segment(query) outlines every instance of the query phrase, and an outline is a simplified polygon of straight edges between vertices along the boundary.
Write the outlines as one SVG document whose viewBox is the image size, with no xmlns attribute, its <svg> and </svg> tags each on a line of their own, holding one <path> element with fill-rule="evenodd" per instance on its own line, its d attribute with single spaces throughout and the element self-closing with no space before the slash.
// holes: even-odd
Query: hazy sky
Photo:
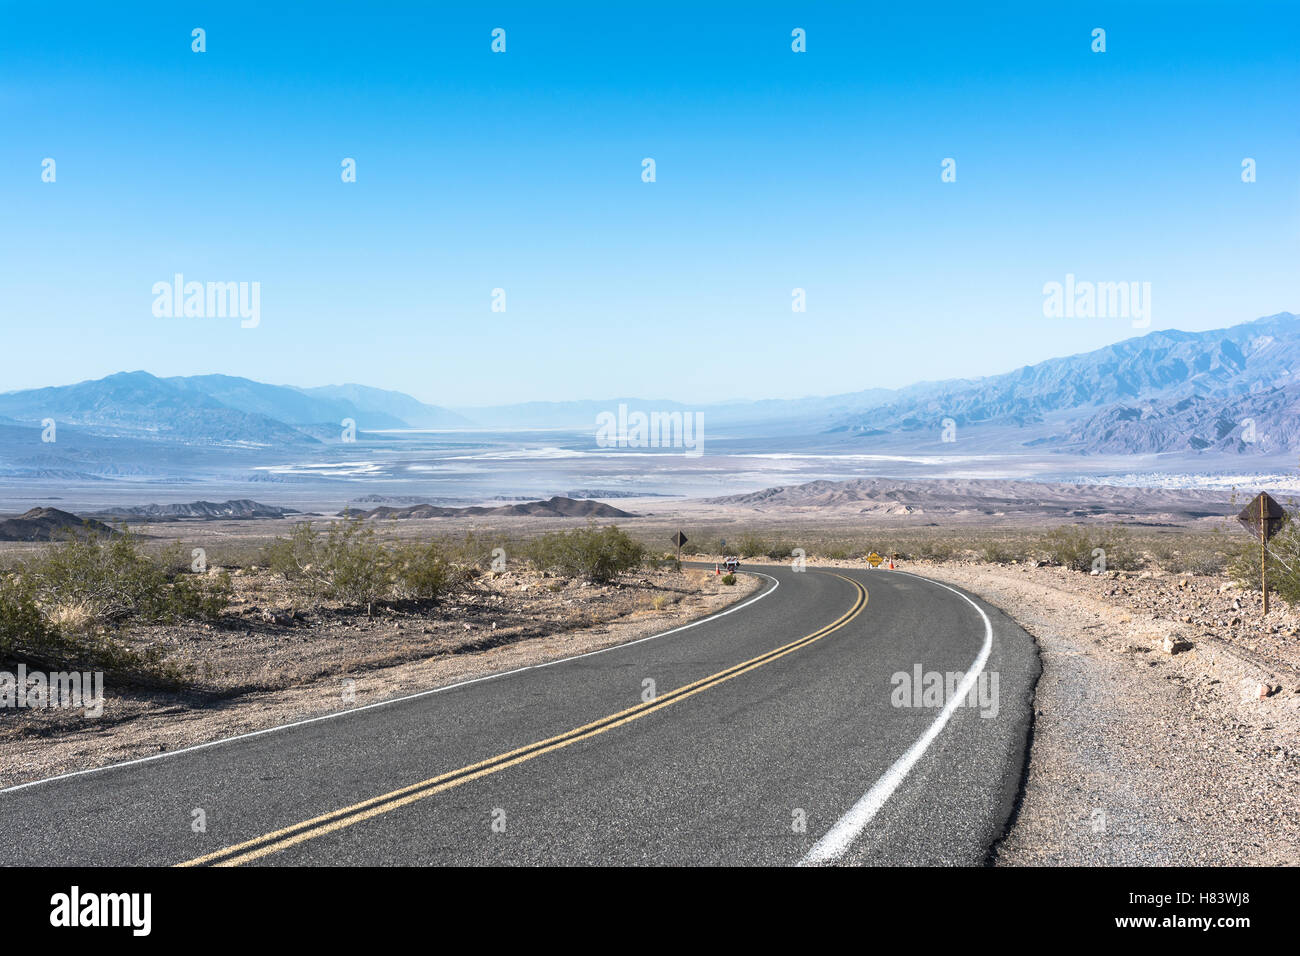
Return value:
<svg viewBox="0 0 1300 956">
<path fill-rule="evenodd" d="M 1209 329 L 1300 306 L 1300 4 L 1006 3 L 996 15 L 976 12 L 987 4 L 733 4 L 528 5 L 327 3 L 271 13 L 266 3 L 41 5 L 0 3 L 0 391 L 74 381 L 138 367 L 163 375 L 220 372 L 303 386 L 347 381 L 400 389 L 440 405 L 632 395 L 693 401 L 821 394 L 999 371 L 1141 334 L 1126 317 L 1045 319 L 1043 285 L 1074 273 L 1080 280 L 1151 282 L 1151 328 Z M 260 282 L 260 326 L 244 330 L 236 318 L 155 318 L 152 287 L 179 272 L 188 280 Z M 807 53 L 791 52 L 792 29 L 806 30 Z M 342 159 L 356 159 L 357 182 L 341 182 Z M 206 53 L 191 52 L 193 28 L 206 29 Z M 807 312 L 791 311 L 793 288 L 806 289 Z M 506 53 L 490 51 L 495 27 L 506 29 Z M 941 182 L 942 160 L 956 159 L 956 182 Z M 1257 182 L 1241 182 L 1245 157 L 1257 161 Z M 506 312 L 491 312 L 493 288 L 506 290 Z M 656 182 L 642 182 L 643 158 L 656 160 Z M 55 159 L 56 182 L 41 182 L 43 159 Z M 1096 27 L 1106 29 L 1106 52 L 1091 51 Z"/>
</svg>

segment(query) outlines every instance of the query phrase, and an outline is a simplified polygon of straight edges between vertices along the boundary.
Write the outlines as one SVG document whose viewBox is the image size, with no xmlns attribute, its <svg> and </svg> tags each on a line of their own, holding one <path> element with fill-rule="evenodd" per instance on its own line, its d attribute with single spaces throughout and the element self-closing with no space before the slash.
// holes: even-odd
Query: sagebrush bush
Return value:
<svg viewBox="0 0 1300 956">
<path fill-rule="evenodd" d="M 36 592 L 29 578 L 14 572 L 0 573 L 0 659 L 20 659 L 48 666 L 104 670 L 129 678 L 138 678 L 178 685 L 187 679 L 188 671 L 165 661 L 163 651 L 156 647 L 141 651 L 134 650 L 107 635 L 61 628 L 51 621 L 38 603 Z"/>
<path fill-rule="evenodd" d="M 178 562 L 171 550 L 159 558 L 145 554 L 136 536 L 125 530 L 105 540 L 96 534 L 68 538 L 18 566 L 20 573 L 35 602 L 47 617 L 56 617 L 73 629 L 88 629 L 134 620 L 142 622 L 169 622 L 188 619 L 211 619 L 220 615 L 229 604 L 231 588 L 228 575 L 200 576 L 176 569 Z"/>
<path fill-rule="evenodd" d="M 445 548 L 436 541 L 420 544 L 407 544 L 393 548 L 391 559 L 396 588 L 400 596 L 418 600 L 435 600 L 463 579 L 464 571 L 449 559 Z"/>
<path fill-rule="evenodd" d="M 732 553 L 744 558 L 752 558 L 767 555 L 775 549 L 773 544 L 761 537 L 752 534 L 746 533 L 732 544 Z"/>
<path fill-rule="evenodd" d="M 929 540 L 913 547 L 911 555 L 916 558 L 937 562 L 945 562 L 951 560 L 956 550 L 948 541 L 938 540 Z M 882 550 L 882 554 L 887 553 Z"/>
<path fill-rule="evenodd" d="M 0 657 L 6 658 L 30 653 L 49 644 L 54 637 L 54 628 L 48 624 L 35 600 L 35 596 L 29 582 L 17 574 L 5 574 L 0 577 Z"/>
<path fill-rule="evenodd" d="M 261 560 L 271 571 L 287 579 L 305 598 L 335 600 L 346 606 L 365 606 L 371 614 L 376 603 L 391 600 L 434 601 L 491 566 L 495 549 L 519 549 L 499 537 L 481 538 L 470 532 L 460 540 L 386 543 L 379 539 L 373 526 L 362 518 L 345 517 L 322 529 L 309 522 L 296 523 L 287 537 L 277 539 L 263 549 Z"/>
<path fill-rule="evenodd" d="M 1121 528 L 1102 526 L 1071 525 L 1054 528 L 1040 538 L 1039 547 L 1049 562 L 1080 571 L 1090 571 L 1103 556 L 1096 551 L 1104 551 L 1105 570 L 1133 570 L 1141 566 L 1141 557 L 1131 545 L 1127 531 Z"/>
<path fill-rule="evenodd" d="M 349 605 L 365 604 L 369 610 L 392 592 L 397 582 L 398 570 L 395 556 L 377 540 L 374 529 L 360 518 L 346 517 L 330 524 L 323 532 L 309 521 L 296 524 L 288 537 L 278 539 L 267 546 L 263 559 L 268 567 L 299 587 L 309 597 L 336 600 Z"/>
<path fill-rule="evenodd" d="M 520 552 L 520 545 L 515 541 L 499 533 L 484 534 L 470 530 L 460 540 L 447 540 L 439 542 L 438 546 L 445 561 L 464 569 L 475 568 L 482 570 L 490 569 L 496 557 L 508 558 Z"/>
<path fill-rule="evenodd" d="M 1222 572 L 1228 559 L 1235 553 L 1231 548 L 1228 554 L 1216 547 L 1177 549 L 1166 547 L 1152 551 L 1160 568 L 1170 573 L 1200 575 L 1215 575 Z"/>
<path fill-rule="evenodd" d="M 1020 560 L 1022 556 L 1020 551 L 1002 542 L 987 542 L 980 548 L 980 555 L 983 561 L 990 563 L 1008 563 L 1014 560 Z"/>
<path fill-rule="evenodd" d="M 536 567 L 570 577 L 582 577 L 590 581 L 600 583 L 612 580 L 620 574 L 640 567 L 646 559 L 646 548 L 615 525 L 599 528 L 593 523 L 583 528 L 545 534 L 531 540 L 524 546 L 525 555 Z"/>
</svg>

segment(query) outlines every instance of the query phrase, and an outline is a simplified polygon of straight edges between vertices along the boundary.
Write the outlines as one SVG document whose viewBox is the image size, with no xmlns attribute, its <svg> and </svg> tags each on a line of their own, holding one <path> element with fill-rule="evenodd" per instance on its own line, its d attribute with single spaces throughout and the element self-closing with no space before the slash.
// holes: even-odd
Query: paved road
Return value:
<svg viewBox="0 0 1300 956">
<path fill-rule="evenodd" d="M 980 864 L 1005 826 L 1019 781 L 1039 664 L 1033 641 L 1001 612 L 944 585 L 899 572 L 763 569 L 762 589 L 745 604 L 697 625 L 608 650 L 210 747 L 0 792 L 0 815 L 11 838 L 0 844 L 0 864 L 299 865 L 354 864 Z M 900 699 L 897 674 L 915 675 L 917 667 L 961 680 L 982 665 L 983 706 L 940 696 Z M 191 829 L 194 809 L 206 814 L 206 833 Z"/>
</svg>

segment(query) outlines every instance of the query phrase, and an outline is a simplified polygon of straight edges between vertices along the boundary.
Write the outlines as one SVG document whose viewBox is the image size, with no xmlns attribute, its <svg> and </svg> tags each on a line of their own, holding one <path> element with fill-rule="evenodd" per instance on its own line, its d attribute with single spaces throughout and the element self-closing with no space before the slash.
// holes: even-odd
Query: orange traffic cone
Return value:
<svg viewBox="0 0 1300 956">
<path fill-rule="evenodd" d="M 894 560 L 892 555 L 891 554 L 889 569 L 894 571 L 895 567 Z"/>
<path fill-rule="evenodd" d="M 720 575 L 720 571 L 719 566 L 715 561 L 715 576 Z"/>
</svg>

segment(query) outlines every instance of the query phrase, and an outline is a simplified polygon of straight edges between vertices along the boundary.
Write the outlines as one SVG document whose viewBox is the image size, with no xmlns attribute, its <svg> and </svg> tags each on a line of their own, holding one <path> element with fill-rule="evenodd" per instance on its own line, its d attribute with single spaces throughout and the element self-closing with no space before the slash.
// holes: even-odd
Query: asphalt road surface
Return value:
<svg viewBox="0 0 1300 956">
<path fill-rule="evenodd" d="M 764 568 L 761 589 L 743 603 L 694 625 L 601 651 L 204 747 L 0 791 L 3 864 L 204 865 L 614 865 L 982 864 L 1007 824 L 1021 775 L 1039 664 L 1034 643 L 1016 624 L 977 598 L 904 572 Z M 203 811 L 207 832 L 194 832 L 195 809 Z"/>
</svg>

